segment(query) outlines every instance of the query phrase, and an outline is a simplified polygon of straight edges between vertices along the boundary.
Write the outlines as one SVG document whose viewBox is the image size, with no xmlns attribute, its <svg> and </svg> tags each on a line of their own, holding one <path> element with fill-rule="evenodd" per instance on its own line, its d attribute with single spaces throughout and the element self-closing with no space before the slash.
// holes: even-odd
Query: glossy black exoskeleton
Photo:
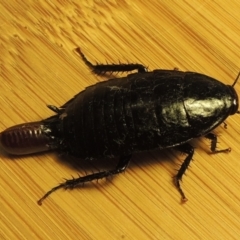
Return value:
<svg viewBox="0 0 240 240">
<path fill-rule="evenodd" d="M 83 159 L 96 158 L 108 158 L 119 157 L 119 161 L 115 169 L 96 173 L 74 179 L 69 180 L 55 187 L 45 194 L 38 202 L 39 204 L 54 191 L 60 188 L 72 189 L 83 183 L 123 172 L 126 168 L 131 158 L 133 153 L 155 149 L 175 148 L 187 154 L 186 158 L 175 177 L 175 182 L 184 202 L 186 198 L 180 186 L 180 181 L 194 155 L 194 148 L 188 143 L 191 139 L 205 136 L 211 140 L 211 151 L 215 153 L 220 152 L 227 152 L 231 149 L 216 150 L 217 138 L 211 131 L 224 122 L 227 117 L 238 112 L 238 97 L 234 87 L 239 75 L 232 86 L 226 85 L 208 76 L 198 73 L 173 70 L 155 70 L 149 73 L 142 64 L 134 64 L 104 65 L 100 64 L 94 65 L 90 63 L 79 49 L 76 49 L 86 64 L 94 73 L 99 75 L 109 72 L 120 72 L 138 70 L 138 73 L 131 74 L 124 77 L 112 79 L 90 86 L 59 108 L 52 106 L 47 106 L 57 114 L 42 121 L 18 125 L 7 129 L 0 134 L 0 141 L 1 147 L 11 154 L 27 154 L 55 149 Z"/>
</svg>

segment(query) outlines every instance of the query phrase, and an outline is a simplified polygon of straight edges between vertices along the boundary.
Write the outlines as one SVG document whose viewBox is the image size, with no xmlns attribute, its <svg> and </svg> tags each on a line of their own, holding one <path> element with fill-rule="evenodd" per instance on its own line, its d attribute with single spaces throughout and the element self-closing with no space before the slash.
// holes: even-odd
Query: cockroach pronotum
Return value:
<svg viewBox="0 0 240 240">
<path fill-rule="evenodd" d="M 93 73 L 100 75 L 107 73 L 132 71 L 137 69 L 137 73 L 130 74 L 125 77 L 111 79 L 88 87 L 59 108 L 52 105 L 47 106 L 56 114 L 44 120 L 17 125 L 7 129 L 0 134 L 0 143 L 2 148 L 9 153 L 18 155 L 29 154 L 54 149 L 82 159 L 119 157 L 119 161 L 114 169 L 95 173 L 66 181 L 51 189 L 38 201 L 38 205 L 53 192 L 61 188 L 72 189 L 86 182 L 103 178 L 123 172 L 127 167 L 133 153 L 156 149 L 175 148 L 187 154 L 185 159 L 174 179 L 175 184 L 182 197 L 183 203 L 187 200 L 180 186 L 180 182 L 193 157 L 194 150 L 188 141 L 203 136 L 211 140 L 211 151 L 214 153 L 231 151 L 230 149 L 216 150 L 217 136 L 211 132 L 218 126 L 225 121 L 228 116 L 238 113 L 238 96 L 234 88 L 240 74 L 239 73 L 232 86 L 226 85 L 217 80 L 203 74 L 192 72 L 184 72 L 176 70 L 156 70 L 148 72 L 142 64 L 93 64 L 89 62 L 79 48 L 75 49 Z"/>
</svg>

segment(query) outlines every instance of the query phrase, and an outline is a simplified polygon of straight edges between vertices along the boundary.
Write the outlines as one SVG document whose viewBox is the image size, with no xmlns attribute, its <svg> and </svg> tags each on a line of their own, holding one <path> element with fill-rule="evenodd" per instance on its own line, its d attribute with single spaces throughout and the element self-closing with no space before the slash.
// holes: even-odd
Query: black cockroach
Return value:
<svg viewBox="0 0 240 240">
<path fill-rule="evenodd" d="M 211 131 L 224 122 L 228 116 L 238 113 L 238 97 L 234 87 L 239 77 L 240 72 L 232 86 L 226 85 L 208 76 L 199 73 L 174 70 L 155 70 L 148 73 L 142 64 L 100 64 L 94 65 L 88 61 L 78 47 L 76 50 L 93 73 L 100 75 L 107 73 L 132 71 L 137 70 L 138 72 L 120 78 L 116 78 L 90 86 L 59 108 L 51 105 L 47 106 L 56 113 L 53 116 L 41 121 L 17 125 L 7 129 L 0 134 L 0 144 L 8 153 L 21 155 L 55 149 L 79 158 L 87 159 L 96 158 L 108 158 L 119 157 L 119 161 L 116 167 L 112 170 L 95 173 L 74 179 L 68 180 L 47 192 L 38 202 L 40 206 L 42 201 L 59 188 L 72 189 L 83 183 L 123 172 L 127 167 L 133 153 L 156 149 L 175 148 L 187 154 L 187 156 L 175 177 L 175 184 L 181 195 L 183 201 L 187 200 L 180 186 L 180 182 L 193 157 L 194 149 L 189 143 L 191 139 L 204 136 L 211 140 L 211 151 L 214 153 L 230 151 L 230 147 L 223 150 L 216 150 L 217 138 Z"/>
</svg>

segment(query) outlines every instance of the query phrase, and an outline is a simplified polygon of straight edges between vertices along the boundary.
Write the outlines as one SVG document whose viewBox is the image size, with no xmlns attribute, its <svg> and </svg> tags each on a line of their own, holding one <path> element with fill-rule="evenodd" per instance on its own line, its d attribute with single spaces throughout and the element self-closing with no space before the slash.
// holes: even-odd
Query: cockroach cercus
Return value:
<svg viewBox="0 0 240 240">
<path fill-rule="evenodd" d="M 54 149 L 82 159 L 105 158 L 120 157 L 115 169 L 99 172 L 68 180 L 51 189 L 38 201 L 38 205 L 53 192 L 61 188 L 72 189 L 86 182 L 103 178 L 123 172 L 127 167 L 133 153 L 156 149 L 175 148 L 187 154 L 183 163 L 174 178 L 174 182 L 181 195 L 183 203 L 187 200 L 180 186 L 180 182 L 193 157 L 194 149 L 188 141 L 203 136 L 211 140 L 211 149 L 212 153 L 229 152 L 230 148 L 217 151 L 217 136 L 211 132 L 218 126 L 225 121 L 228 116 L 238 113 L 238 96 L 234 88 L 239 76 L 240 72 L 232 86 L 224 84 L 217 80 L 203 74 L 192 72 L 184 72 L 176 70 L 163 70 L 157 69 L 148 73 L 143 64 L 91 64 L 78 47 L 76 50 L 86 65 L 96 74 L 101 75 L 107 73 L 132 71 L 137 69 L 137 73 L 130 74 L 125 77 L 114 78 L 88 87 L 59 108 L 51 105 L 47 106 L 56 114 L 44 120 L 17 125 L 7 129 L 0 134 L 0 146 L 10 154 L 24 155 Z"/>
</svg>

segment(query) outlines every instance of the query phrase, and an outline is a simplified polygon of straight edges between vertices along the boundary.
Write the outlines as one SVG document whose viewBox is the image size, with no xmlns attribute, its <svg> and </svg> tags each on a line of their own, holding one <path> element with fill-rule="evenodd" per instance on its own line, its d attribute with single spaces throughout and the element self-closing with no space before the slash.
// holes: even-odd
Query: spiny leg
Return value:
<svg viewBox="0 0 240 240">
<path fill-rule="evenodd" d="M 94 73 L 98 75 L 103 75 L 108 72 L 110 73 L 117 72 L 126 72 L 136 70 L 138 70 L 138 72 L 147 72 L 147 71 L 146 67 L 141 64 L 130 64 L 132 63 L 126 64 L 120 64 L 122 63 L 116 64 L 99 64 L 93 65 L 85 56 L 81 51 L 81 50 L 79 47 L 75 49 L 76 51 L 81 57 L 84 62 L 92 71 Z"/>
<path fill-rule="evenodd" d="M 52 193 L 61 188 L 68 189 L 73 189 L 84 183 L 89 182 L 95 180 L 101 179 L 110 176 L 115 175 L 124 171 L 127 167 L 130 161 L 131 157 L 131 155 L 127 156 L 124 156 L 120 157 L 118 164 L 115 169 L 101 172 L 95 173 L 74 179 L 67 180 L 63 183 L 62 183 L 48 191 L 43 197 L 39 199 L 37 203 L 40 205 L 42 205 L 43 200 L 44 200 Z"/>
<path fill-rule="evenodd" d="M 220 153 L 222 152 L 227 153 L 231 151 L 231 148 L 224 149 L 220 150 L 216 150 L 217 146 L 217 137 L 216 135 L 212 133 L 207 133 L 209 134 L 205 135 L 205 137 L 211 140 L 211 145 L 210 150 L 211 148 L 212 153 Z"/>
<path fill-rule="evenodd" d="M 174 183 L 180 193 L 182 198 L 182 202 L 186 202 L 187 200 L 184 193 L 182 189 L 181 190 L 180 182 L 192 159 L 194 152 L 194 148 L 189 144 L 187 143 L 183 145 L 177 147 L 178 150 L 184 153 L 188 154 L 181 166 L 178 172 L 174 178 Z"/>
</svg>

